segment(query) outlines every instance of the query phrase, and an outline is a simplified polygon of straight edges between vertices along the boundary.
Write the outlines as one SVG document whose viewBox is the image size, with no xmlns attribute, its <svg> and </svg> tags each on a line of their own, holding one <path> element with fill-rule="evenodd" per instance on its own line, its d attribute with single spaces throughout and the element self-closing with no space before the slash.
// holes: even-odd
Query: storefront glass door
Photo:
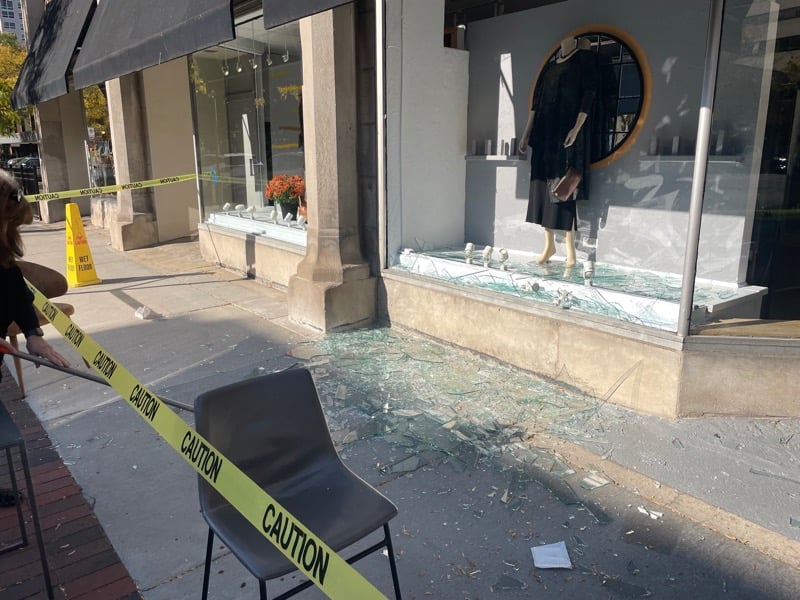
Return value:
<svg viewBox="0 0 800 600">
<path fill-rule="evenodd" d="M 797 261 L 800 249 L 800 139 L 800 37 L 796 33 L 800 20 L 800 1 L 769 2 L 748 0 L 730 0 L 725 3 L 719 72 L 713 116 L 711 148 L 702 227 L 703 236 L 722 249 L 727 245 L 738 250 L 737 279 L 741 286 L 757 286 L 764 291 L 750 310 L 712 321 L 699 329 L 700 333 L 770 337 L 800 337 L 800 268 Z M 711 267 L 707 261 L 699 265 L 700 270 Z"/>
</svg>

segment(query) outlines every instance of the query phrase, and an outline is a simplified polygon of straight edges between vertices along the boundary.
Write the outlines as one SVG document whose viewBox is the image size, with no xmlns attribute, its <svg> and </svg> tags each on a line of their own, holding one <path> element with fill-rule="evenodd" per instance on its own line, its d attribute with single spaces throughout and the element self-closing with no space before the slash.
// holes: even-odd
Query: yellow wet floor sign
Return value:
<svg viewBox="0 0 800 600">
<path fill-rule="evenodd" d="M 142 384 L 134 376 L 37 289 L 28 282 L 28 286 L 33 293 L 35 306 L 76 350 L 147 423 L 266 538 L 328 597 L 337 600 L 370 600 L 386 597 L 314 533 L 290 513 Z M 285 547 L 271 534 L 278 519 L 290 525 L 296 542 Z M 290 530 L 287 524 L 283 531 Z M 203 449 L 196 452 L 192 448 Z"/>
<path fill-rule="evenodd" d="M 97 276 L 89 245 L 85 233 L 78 204 L 68 203 L 66 207 L 66 260 L 67 280 L 70 287 L 87 286 L 102 283 Z"/>
</svg>

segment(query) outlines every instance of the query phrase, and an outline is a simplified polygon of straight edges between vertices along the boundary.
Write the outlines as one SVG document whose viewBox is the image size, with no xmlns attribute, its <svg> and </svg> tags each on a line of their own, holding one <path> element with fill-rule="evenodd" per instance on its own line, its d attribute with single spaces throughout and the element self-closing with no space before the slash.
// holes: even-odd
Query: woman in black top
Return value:
<svg viewBox="0 0 800 600">
<path fill-rule="evenodd" d="M 0 343 L 8 350 L 14 349 L 5 339 L 9 325 L 15 321 L 26 337 L 28 350 L 31 354 L 42 357 L 60 366 L 69 366 L 68 361 L 51 347 L 49 343 L 42 337 L 43 333 L 39 327 L 39 320 L 33 305 L 33 295 L 25 284 L 22 274 L 15 261 L 23 255 L 20 227 L 25 224 L 30 224 L 33 219 L 33 211 L 16 180 L 6 172 L 0 170 Z"/>
<path fill-rule="evenodd" d="M 9 325 L 14 321 L 26 337 L 28 351 L 32 354 L 42 357 L 60 366 L 69 366 L 68 361 L 51 347 L 44 338 L 33 303 L 33 295 L 26 285 L 15 260 L 23 255 L 20 227 L 25 224 L 31 224 L 33 217 L 33 211 L 16 180 L 5 171 L 0 170 L 0 346 L 9 351 L 15 350 L 5 339 Z M 11 490 L 0 489 L 0 506 L 9 506 L 15 504 L 17 499 Z"/>
</svg>

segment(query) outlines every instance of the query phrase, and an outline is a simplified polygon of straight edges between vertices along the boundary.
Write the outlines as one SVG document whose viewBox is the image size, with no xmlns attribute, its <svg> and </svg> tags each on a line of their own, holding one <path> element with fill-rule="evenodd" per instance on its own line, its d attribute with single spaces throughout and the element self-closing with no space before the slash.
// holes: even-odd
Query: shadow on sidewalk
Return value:
<svg viewBox="0 0 800 600">
<path fill-rule="evenodd" d="M 0 398 L 25 437 L 28 455 L 55 596 L 59 600 L 95 599 L 112 600 L 137 600 L 141 598 L 131 577 L 107 538 L 90 505 L 62 460 L 35 414 L 21 396 L 18 386 L 6 367 L 2 364 L 2 381 L 0 385 Z M 38 552 L 30 516 L 30 491 L 25 489 L 19 457 L 13 456 L 24 498 L 23 505 L 30 540 L 26 547 L 0 556 L 0 596 L 5 600 L 14 600 L 46 598 Z M 16 509 L 0 507 L 0 549 L 20 538 Z M 0 461 L 0 488 L 10 485 L 5 461 Z"/>
</svg>

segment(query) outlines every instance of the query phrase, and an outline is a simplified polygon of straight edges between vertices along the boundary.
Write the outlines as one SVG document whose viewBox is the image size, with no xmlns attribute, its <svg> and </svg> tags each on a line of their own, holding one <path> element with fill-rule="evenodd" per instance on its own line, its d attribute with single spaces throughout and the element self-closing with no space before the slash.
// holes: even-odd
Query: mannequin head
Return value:
<svg viewBox="0 0 800 600">
<path fill-rule="evenodd" d="M 574 37 L 567 37 L 562 40 L 560 45 L 561 47 L 561 56 L 565 57 L 570 54 L 576 50 L 578 46 L 578 40 Z"/>
</svg>

